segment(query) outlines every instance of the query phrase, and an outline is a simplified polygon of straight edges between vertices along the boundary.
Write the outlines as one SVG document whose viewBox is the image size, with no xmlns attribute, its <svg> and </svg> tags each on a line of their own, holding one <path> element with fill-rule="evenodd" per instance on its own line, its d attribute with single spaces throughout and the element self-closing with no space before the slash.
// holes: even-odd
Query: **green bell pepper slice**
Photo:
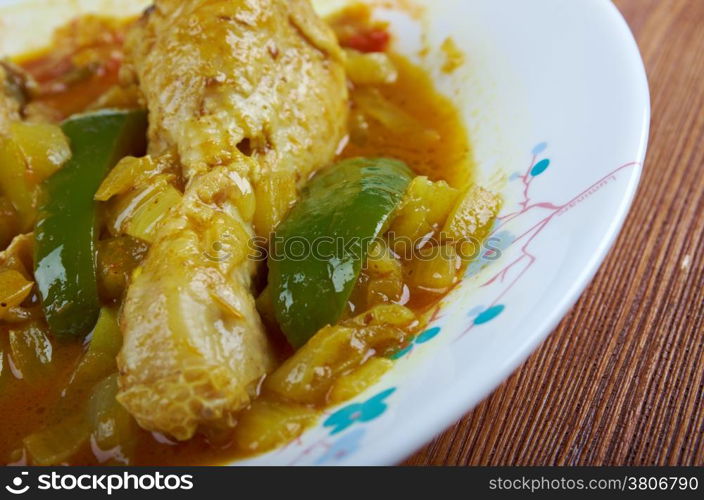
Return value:
<svg viewBox="0 0 704 500">
<path fill-rule="evenodd" d="M 39 217 L 35 230 L 35 277 L 46 319 L 52 331 L 58 336 L 79 336 L 89 333 L 96 324 L 100 310 L 97 280 L 96 247 L 98 235 L 97 218 L 97 207 L 94 196 L 104 178 L 120 159 L 128 155 L 143 155 L 146 148 L 147 114 L 144 110 L 130 111 L 106 110 L 72 117 L 62 123 L 62 130 L 71 143 L 72 156 L 62 169 L 45 181 Z"/>
<path fill-rule="evenodd" d="M 300 349 L 320 328 L 337 323 L 343 314 L 359 277 L 370 246 L 386 226 L 391 216 L 400 203 L 412 179 L 412 172 L 403 162 L 387 159 L 350 159 L 337 164 L 321 172 L 308 183 L 301 194 L 301 198 L 278 228 L 271 244 L 269 260 L 269 280 L 276 319 L 291 345 Z"/>
</svg>

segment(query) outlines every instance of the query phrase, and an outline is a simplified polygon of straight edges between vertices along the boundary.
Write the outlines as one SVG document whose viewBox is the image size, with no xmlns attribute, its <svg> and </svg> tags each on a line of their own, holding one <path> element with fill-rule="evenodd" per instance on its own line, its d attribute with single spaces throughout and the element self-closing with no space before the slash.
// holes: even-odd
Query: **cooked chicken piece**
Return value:
<svg viewBox="0 0 704 500">
<path fill-rule="evenodd" d="M 248 404 L 262 378 L 273 368 L 275 360 L 252 297 L 252 279 L 259 265 L 249 256 L 255 232 L 266 237 L 296 200 L 298 187 L 315 171 L 331 161 L 345 132 L 348 101 L 342 53 L 331 30 L 316 16 L 308 0 L 158 0 L 128 37 L 125 81 L 137 81 L 150 110 L 150 154 L 176 154 L 182 165 L 186 187 L 183 199 L 160 227 L 144 264 L 137 270 L 127 293 L 121 317 L 125 343 L 118 360 L 121 372 L 119 399 L 144 428 L 185 440 L 201 429 L 233 427 L 239 411 Z"/>
</svg>

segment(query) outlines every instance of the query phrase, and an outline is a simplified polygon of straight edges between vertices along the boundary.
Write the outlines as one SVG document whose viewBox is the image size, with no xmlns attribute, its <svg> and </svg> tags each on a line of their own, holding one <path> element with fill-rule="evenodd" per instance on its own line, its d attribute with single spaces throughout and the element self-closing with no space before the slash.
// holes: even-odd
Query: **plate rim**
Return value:
<svg viewBox="0 0 704 500">
<path fill-rule="evenodd" d="M 649 84 L 645 64 L 635 37 L 623 15 L 611 0 L 601 0 L 592 7 L 605 9 L 610 20 L 623 36 L 620 48 L 635 64 L 635 70 L 629 74 L 632 83 L 644 91 L 645 100 L 635 106 L 638 117 L 632 121 L 640 124 L 641 130 L 637 148 L 632 157 L 635 162 L 623 191 L 624 195 L 613 216 L 608 229 L 602 236 L 595 251 L 560 303 L 551 308 L 540 326 L 517 347 L 484 382 L 482 389 L 471 391 L 462 391 L 462 379 L 456 379 L 441 390 L 433 410 L 422 412 L 414 417 L 414 428 L 418 430 L 410 436 L 401 436 L 396 428 L 384 440 L 385 446 L 366 446 L 357 451 L 344 465 L 391 466 L 400 464 L 462 419 L 469 412 L 494 392 L 543 344 L 578 301 L 603 265 L 620 235 L 635 200 L 646 158 L 650 136 L 651 114 L 651 101 Z"/>
</svg>

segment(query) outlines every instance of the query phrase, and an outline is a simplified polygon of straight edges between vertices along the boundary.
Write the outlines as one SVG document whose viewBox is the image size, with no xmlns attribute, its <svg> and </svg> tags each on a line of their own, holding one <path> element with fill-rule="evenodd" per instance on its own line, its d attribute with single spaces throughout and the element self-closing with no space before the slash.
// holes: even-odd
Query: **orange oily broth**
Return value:
<svg viewBox="0 0 704 500">
<path fill-rule="evenodd" d="M 124 56 L 122 46 L 127 29 L 132 25 L 133 19 L 118 19 L 89 15 L 77 19 L 57 30 L 54 37 L 53 45 L 43 50 L 21 56 L 14 61 L 25 69 L 33 77 L 37 84 L 32 100 L 33 105 L 43 109 L 42 115 L 55 121 L 60 121 L 73 114 L 82 112 L 119 81 L 119 72 Z"/>
<path fill-rule="evenodd" d="M 376 87 L 383 96 L 428 129 L 438 134 L 420 134 L 409 141 L 407 131 L 388 130 L 373 120 L 368 120 L 367 140 L 363 143 L 350 142 L 341 154 L 341 158 L 361 156 L 372 157 L 393 157 L 405 161 L 420 175 L 426 175 L 433 180 L 445 179 L 455 186 L 462 185 L 472 179 L 472 159 L 466 132 L 457 111 L 449 100 L 436 92 L 429 75 L 400 56 L 392 56 L 399 70 L 399 80 L 394 84 Z M 84 350 L 81 342 L 54 342 L 54 358 L 51 375 L 33 386 L 23 381 L 10 380 L 0 391 L 0 415 L 3 425 L 0 435 L 0 463 L 18 459 L 11 453 L 21 447 L 21 438 L 42 428 L 76 364 Z M 134 465 L 203 465 L 225 463 L 251 455 L 237 449 L 228 436 L 213 439 L 198 436 L 187 442 L 175 443 L 162 436 L 140 430 L 132 460 Z M 413 294 L 409 305 L 420 317 L 442 297 L 437 294 Z M 70 462 L 77 465 L 94 465 L 99 463 L 87 444 Z M 71 109 L 77 107 L 75 92 L 66 92 L 63 96 L 66 102 L 57 102 L 57 109 Z M 6 344 L 0 342 L 4 350 Z"/>
<path fill-rule="evenodd" d="M 375 87 L 385 99 L 402 110 L 428 129 L 437 133 L 436 137 L 414 134 L 412 142 L 407 131 L 389 129 L 372 119 L 366 120 L 369 126 L 366 143 L 361 145 L 351 141 L 342 153 L 342 158 L 361 157 L 393 157 L 406 162 L 419 175 L 425 175 L 434 181 L 445 180 L 455 187 L 462 187 L 473 180 L 474 167 L 471 149 L 466 129 L 454 104 L 445 96 L 436 91 L 433 81 L 425 70 L 413 64 L 405 57 L 394 54 L 390 55 L 400 74 L 397 83 Z M 361 90 L 354 88 L 352 92 L 353 108 L 355 95 Z"/>
<path fill-rule="evenodd" d="M 0 328 L 0 350 L 3 354 L 2 369 L 0 376 L 0 421 L 2 425 L 0 432 L 0 463 L 15 462 L 23 457 L 16 452 L 22 448 L 22 439 L 29 434 L 42 428 L 51 416 L 52 409 L 59 400 L 61 391 L 66 385 L 84 349 L 82 342 L 62 342 L 52 339 L 52 360 L 42 373 L 33 380 L 18 379 L 12 374 L 18 370 L 11 370 L 9 351 L 9 331 L 14 328 L 3 324 Z"/>
</svg>

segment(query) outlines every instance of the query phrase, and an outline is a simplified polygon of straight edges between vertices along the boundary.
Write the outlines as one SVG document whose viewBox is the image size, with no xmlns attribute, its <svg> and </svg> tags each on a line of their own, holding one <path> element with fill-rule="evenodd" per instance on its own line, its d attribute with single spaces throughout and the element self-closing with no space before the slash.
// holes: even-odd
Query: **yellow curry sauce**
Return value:
<svg viewBox="0 0 704 500">
<path fill-rule="evenodd" d="M 458 188 L 470 181 L 472 158 L 466 132 L 458 113 L 450 101 L 436 91 L 430 78 L 424 71 L 401 56 L 390 54 L 399 73 L 396 83 L 351 89 L 350 137 L 339 155 L 340 159 L 354 157 L 393 157 L 404 161 L 419 175 L 428 176 L 432 181 L 446 180 Z M 45 364 L 38 365 L 29 378 L 16 378 L 20 374 L 14 367 L 9 352 L 10 332 L 18 327 L 0 323 L 0 409 L 0 463 L 25 463 L 27 458 L 22 451 L 22 439 L 45 426 L 60 397 L 85 349 L 86 340 L 58 340 L 49 335 L 52 344 L 42 346 Z M 83 111 L 113 87 L 118 80 L 124 24 L 110 22 L 111 29 L 94 36 L 93 43 L 84 43 L 80 49 L 85 58 L 96 58 L 87 74 L 67 74 L 61 59 L 75 57 L 76 47 L 62 55 L 50 52 L 22 58 L 18 63 L 35 78 L 40 87 L 31 104 L 33 111 L 46 119 L 58 121 L 74 113 Z M 127 462 L 134 465 L 172 465 L 224 463 L 251 454 L 237 448 L 228 435 L 204 437 L 200 435 L 186 442 L 178 443 L 162 435 L 150 433 L 140 429 L 137 433 L 137 441 Z M 359 103 L 380 98 L 403 112 L 412 127 L 390 128 L 379 120 L 365 116 Z M 407 298 L 406 305 L 420 318 L 442 298 L 443 294 L 418 292 Z M 104 463 L 107 457 L 97 456 L 88 443 L 72 457 L 71 463 L 85 465 Z M 60 34 L 68 39 L 77 35 L 69 27 Z M 281 357 L 292 354 L 282 341 Z M 70 404 L 61 410 L 69 416 L 72 410 Z"/>
</svg>

